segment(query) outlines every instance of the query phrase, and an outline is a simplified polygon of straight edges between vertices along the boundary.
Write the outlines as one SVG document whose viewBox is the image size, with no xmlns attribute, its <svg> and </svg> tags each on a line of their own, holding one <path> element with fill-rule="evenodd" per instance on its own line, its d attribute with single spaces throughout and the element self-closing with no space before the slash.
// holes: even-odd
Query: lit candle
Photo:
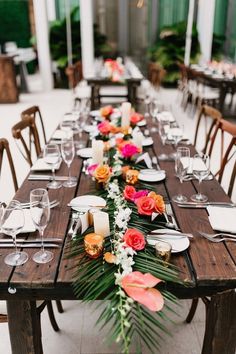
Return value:
<svg viewBox="0 0 236 354">
<path fill-rule="evenodd" d="M 89 233 L 91 234 L 87 234 L 84 238 L 84 243 L 85 251 L 90 258 L 97 258 L 101 255 L 103 251 L 104 241 L 104 237 L 101 235 L 94 233 Z"/>
<path fill-rule="evenodd" d="M 102 212 L 98 212 L 94 214 L 93 215 L 94 225 L 94 229 L 96 234 L 99 234 L 105 237 L 110 235 L 110 229 L 109 218 L 108 213 Z"/>
<path fill-rule="evenodd" d="M 121 125 L 122 127 L 129 126 L 130 124 L 131 107 L 131 103 L 127 102 L 123 102 L 121 106 Z"/>
<path fill-rule="evenodd" d="M 92 140 L 92 156 L 93 164 L 103 164 L 103 154 L 104 144 L 102 140 Z"/>
</svg>

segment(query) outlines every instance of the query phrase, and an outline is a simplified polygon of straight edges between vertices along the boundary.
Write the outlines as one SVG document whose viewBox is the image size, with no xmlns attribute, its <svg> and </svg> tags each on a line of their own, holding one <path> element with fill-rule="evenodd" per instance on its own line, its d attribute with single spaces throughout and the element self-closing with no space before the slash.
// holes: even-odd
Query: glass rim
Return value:
<svg viewBox="0 0 236 354">
<path fill-rule="evenodd" d="M 37 195 L 35 196 L 41 195 L 40 192 L 43 192 L 42 195 L 48 195 L 48 191 L 44 188 L 37 188 L 35 189 L 34 189 L 30 191 L 30 195 Z"/>
</svg>

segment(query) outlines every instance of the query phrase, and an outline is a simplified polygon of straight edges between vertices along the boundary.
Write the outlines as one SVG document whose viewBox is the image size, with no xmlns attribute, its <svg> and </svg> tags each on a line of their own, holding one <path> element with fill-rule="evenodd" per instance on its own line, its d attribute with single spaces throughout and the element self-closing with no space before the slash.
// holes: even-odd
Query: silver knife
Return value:
<svg viewBox="0 0 236 354">
<path fill-rule="evenodd" d="M 41 243 L 41 239 L 27 239 L 17 238 L 16 240 L 17 244 L 18 242 L 23 243 Z M 62 239 L 58 238 L 47 238 L 43 240 L 44 243 L 48 243 L 49 242 L 54 243 L 52 242 L 58 243 L 62 243 L 63 241 Z M 3 243 L 12 243 L 14 242 L 10 239 L 0 239 L 0 244 Z"/>
<path fill-rule="evenodd" d="M 49 181 L 47 180 L 52 180 L 52 175 L 44 175 L 36 174 L 32 174 L 28 176 L 28 180 L 44 180 Z M 55 176 L 55 180 L 60 181 L 64 181 L 68 180 L 68 176 Z M 76 177 L 72 177 L 73 180 L 77 180 L 77 178 Z"/>
<path fill-rule="evenodd" d="M 182 203 L 177 203 L 178 206 L 182 208 L 206 208 L 208 206 L 219 206 L 233 208 L 231 207 L 236 207 L 236 205 L 235 203 L 227 202 L 209 202 L 201 203 L 189 202 L 186 202 Z"/>
<path fill-rule="evenodd" d="M 40 243 L 36 243 L 20 244 L 17 243 L 17 247 L 20 248 L 41 248 L 41 244 Z M 1 243 L 0 245 L 0 249 L 3 248 L 15 248 L 14 244 L 12 243 Z M 61 246 L 57 244 L 49 243 L 45 243 L 44 246 L 46 248 L 60 248 Z"/>
</svg>

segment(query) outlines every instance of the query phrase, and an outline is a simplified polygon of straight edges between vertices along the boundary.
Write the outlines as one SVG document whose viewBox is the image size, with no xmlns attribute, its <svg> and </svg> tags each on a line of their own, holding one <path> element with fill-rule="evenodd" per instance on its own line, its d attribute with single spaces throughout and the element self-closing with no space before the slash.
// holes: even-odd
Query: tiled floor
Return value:
<svg viewBox="0 0 236 354">
<path fill-rule="evenodd" d="M 56 308 L 55 311 L 58 323 L 61 329 L 60 333 L 55 333 L 51 327 L 46 310 L 42 315 L 42 325 L 44 354 L 115 354 L 120 353 L 119 347 L 114 344 L 110 346 L 105 342 L 109 334 L 109 327 L 100 332 L 95 325 L 97 313 L 90 305 L 84 304 L 78 301 L 64 301 L 63 306 L 66 311 L 62 314 L 58 314 Z M 0 128 L 1 136 L 8 138 L 10 142 L 20 184 L 27 174 L 28 166 L 23 160 L 17 149 L 11 136 L 11 126 L 17 122 L 20 118 L 20 112 L 32 105 L 39 105 L 46 123 L 48 137 L 56 127 L 62 116 L 62 114 L 70 109 L 72 105 L 72 94 L 67 90 L 55 90 L 49 93 L 37 92 L 37 85 L 32 88 L 35 93 L 20 95 L 20 103 L 12 105 L 0 105 Z M 200 304 L 192 324 L 186 324 L 184 320 L 187 314 L 190 303 L 189 301 L 180 301 L 180 306 L 177 310 L 180 316 L 173 316 L 173 322 L 167 325 L 171 336 L 164 336 L 164 341 L 161 348 L 160 353 L 165 354 L 200 354 L 203 337 L 204 327 L 204 306 Z M 176 90 L 162 90 L 160 96 L 167 105 L 172 105 L 173 114 L 176 116 L 179 122 L 184 123 L 185 129 L 191 140 L 193 139 L 195 124 L 195 119 L 182 111 L 179 106 L 178 96 Z M 11 354 L 7 324 L 0 324 L 0 353 Z M 13 194 L 13 190 L 8 184 L 7 173 L 1 176 L 1 200 L 8 200 L 12 198 Z M 142 353 L 145 354 L 149 352 L 143 348 Z M 133 346 L 133 350 L 135 353 L 135 347 Z"/>
</svg>

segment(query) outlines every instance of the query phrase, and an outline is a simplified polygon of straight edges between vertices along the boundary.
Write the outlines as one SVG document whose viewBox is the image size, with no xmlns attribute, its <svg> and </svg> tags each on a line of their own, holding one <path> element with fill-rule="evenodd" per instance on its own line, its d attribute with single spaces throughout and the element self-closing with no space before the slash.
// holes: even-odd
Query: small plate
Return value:
<svg viewBox="0 0 236 354">
<path fill-rule="evenodd" d="M 172 246 L 172 250 L 171 253 L 177 253 L 181 252 L 185 250 L 189 247 L 190 243 L 189 239 L 187 237 L 183 236 L 178 237 L 173 235 L 168 235 L 168 231 L 170 231 L 169 229 L 157 229 L 159 230 L 154 230 L 155 233 L 160 233 L 160 235 L 154 235 L 164 241 L 168 242 Z M 159 241 L 156 239 L 151 239 L 151 238 L 147 240 L 148 244 L 155 246 L 155 243 Z M 179 232 L 175 230 L 171 230 L 171 234 L 172 233 L 174 233 L 178 234 Z"/>
<path fill-rule="evenodd" d="M 84 210 L 88 210 L 93 207 L 101 207 L 101 208 L 106 206 L 106 200 L 100 197 L 93 195 L 84 195 L 75 198 L 70 201 L 70 205 L 72 209 L 78 211 L 82 209 Z"/>
<path fill-rule="evenodd" d="M 164 180 L 166 178 L 166 174 L 163 172 L 159 172 L 157 171 L 156 173 L 152 172 L 151 173 L 147 172 L 148 173 L 142 172 L 140 172 L 138 178 L 140 181 L 151 182 L 158 182 Z"/>
<path fill-rule="evenodd" d="M 85 125 L 83 130 L 87 133 L 89 133 L 93 132 L 97 129 L 96 126 L 92 125 Z"/>
<path fill-rule="evenodd" d="M 142 142 L 142 146 L 145 147 L 151 146 L 153 144 L 153 140 L 152 137 L 149 137 L 145 138 Z"/>
<path fill-rule="evenodd" d="M 82 148 L 81 150 L 80 148 L 77 152 L 77 155 L 83 158 L 91 158 L 92 156 L 92 148 Z"/>
<path fill-rule="evenodd" d="M 147 125 L 147 121 L 144 119 L 140 121 L 137 123 L 137 126 L 142 127 Z"/>
</svg>

